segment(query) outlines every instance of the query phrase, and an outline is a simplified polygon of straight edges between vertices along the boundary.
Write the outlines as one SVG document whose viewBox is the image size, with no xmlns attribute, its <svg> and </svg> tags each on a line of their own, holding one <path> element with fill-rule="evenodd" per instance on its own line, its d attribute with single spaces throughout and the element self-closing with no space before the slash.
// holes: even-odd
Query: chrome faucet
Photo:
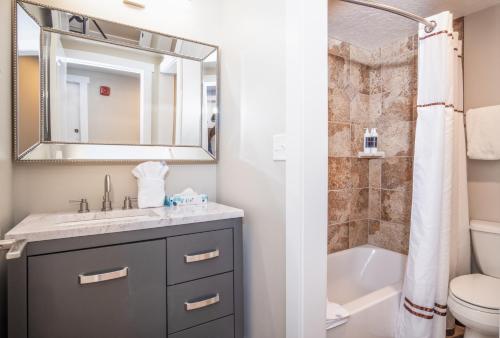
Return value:
<svg viewBox="0 0 500 338">
<path fill-rule="evenodd" d="M 81 200 L 71 200 L 68 202 L 73 203 L 79 203 L 79 208 L 78 213 L 86 213 L 90 212 L 88 202 L 86 198 L 82 198 Z"/>
<path fill-rule="evenodd" d="M 106 174 L 105 176 L 104 185 L 104 193 L 102 205 L 102 211 L 108 211 L 112 210 L 112 202 L 110 198 L 111 186 L 111 179 L 110 175 Z"/>
</svg>

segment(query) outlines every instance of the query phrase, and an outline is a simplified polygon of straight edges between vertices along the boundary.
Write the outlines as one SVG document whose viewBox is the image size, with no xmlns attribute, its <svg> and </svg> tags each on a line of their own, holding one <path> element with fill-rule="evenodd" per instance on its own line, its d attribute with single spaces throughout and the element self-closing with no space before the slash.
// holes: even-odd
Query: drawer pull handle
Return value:
<svg viewBox="0 0 500 338">
<path fill-rule="evenodd" d="M 90 274 L 80 274 L 79 277 L 79 284 L 83 285 L 86 284 L 98 283 L 115 279 L 127 277 L 129 268 L 125 267 L 118 270 L 107 272 L 96 274 L 88 275 Z"/>
<path fill-rule="evenodd" d="M 198 301 L 192 302 L 185 302 L 185 307 L 186 311 L 190 311 L 207 307 L 216 304 L 220 302 L 220 297 L 218 293 L 216 295 L 209 298 Z"/>
<path fill-rule="evenodd" d="M 203 261 L 213 259 L 219 257 L 220 253 L 218 249 L 212 251 L 203 253 L 187 255 L 184 256 L 185 260 L 185 263 L 191 263 Z"/>
</svg>

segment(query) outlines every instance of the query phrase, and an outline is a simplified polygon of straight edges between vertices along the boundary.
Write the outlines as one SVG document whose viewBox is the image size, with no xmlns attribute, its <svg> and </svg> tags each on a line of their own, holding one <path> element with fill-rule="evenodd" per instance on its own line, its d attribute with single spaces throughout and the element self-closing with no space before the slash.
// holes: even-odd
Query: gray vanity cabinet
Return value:
<svg viewBox="0 0 500 338">
<path fill-rule="evenodd" d="M 91 236 L 60 239 L 36 242 L 29 242 L 21 258 L 8 261 L 8 338 L 187 338 L 243 338 L 242 309 L 242 251 L 241 218 L 223 220 Z"/>
<path fill-rule="evenodd" d="M 165 290 L 166 274 L 166 249 L 165 240 L 150 241 L 36 256 L 28 258 L 28 300 L 29 336 L 33 338 L 42 338 L 93 337 L 97 338 L 120 337 L 126 338 L 139 337 L 164 338 L 166 334 L 165 316 L 166 316 Z"/>
</svg>

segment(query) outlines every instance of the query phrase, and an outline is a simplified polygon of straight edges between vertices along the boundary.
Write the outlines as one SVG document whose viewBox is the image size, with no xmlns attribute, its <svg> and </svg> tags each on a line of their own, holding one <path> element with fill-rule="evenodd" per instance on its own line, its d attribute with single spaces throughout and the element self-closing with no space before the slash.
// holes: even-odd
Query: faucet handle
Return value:
<svg viewBox="0 0 500 338">
<path fill-rule="evenodd" d="M 86 198 L 82 198 L 81 200 L 71 200 L 68 202 L 73 203 L 79 203 L 79 208 L 78 212 L 81 213 L 87 213 L 90 211 L 89 208 L 88 202 Z"/>
<path fill-rule="evenodd" d="M 129 196 L 126 196 L 124 200 L 122 209 L 125 210 L 133 209 L 132 202 L 133 201 L 137 201 L 137 198 L 133 198 Z"/>
</svg>

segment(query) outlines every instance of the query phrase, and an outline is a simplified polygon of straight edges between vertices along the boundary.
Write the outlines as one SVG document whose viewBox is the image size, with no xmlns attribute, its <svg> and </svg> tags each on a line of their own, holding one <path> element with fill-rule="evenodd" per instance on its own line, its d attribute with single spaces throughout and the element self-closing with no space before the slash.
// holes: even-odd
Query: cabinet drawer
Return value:
<svg viewBox="0 0 500 338">
<path fill-rule="evenodd" d="M 165 317 L 166 313 L 166 240 L 151 241 L 30 257 L 28 259 L 28 329 L 30 338 L 53 338 L 82 337 L 105 338 L 114 337 L 127 338 L 152 337 L 164 338 L 167 334 Z"/>
<path fill-rule="evenodd" d="M 171 285 L 226 272 L 233 270 L 233 234 L 231 229 L 227 229 L 173 237 L 167 238 L 167 279 L 168 285 Z"/>
<path fill-rule="evenodd" d="M 223 274 L 167 287 L 168 305 L 168 332 L 173 333 L 179 331 L 219 318 L 233 314 L 233 272 Z"/>
<path fill-rule="evenodd" d="M 193 328 L 182 331 L 168 336 L 170 338 L 234 338 L 234 316 L 229 316 L 208 323 L 197 326 Z"/>
</svg>

